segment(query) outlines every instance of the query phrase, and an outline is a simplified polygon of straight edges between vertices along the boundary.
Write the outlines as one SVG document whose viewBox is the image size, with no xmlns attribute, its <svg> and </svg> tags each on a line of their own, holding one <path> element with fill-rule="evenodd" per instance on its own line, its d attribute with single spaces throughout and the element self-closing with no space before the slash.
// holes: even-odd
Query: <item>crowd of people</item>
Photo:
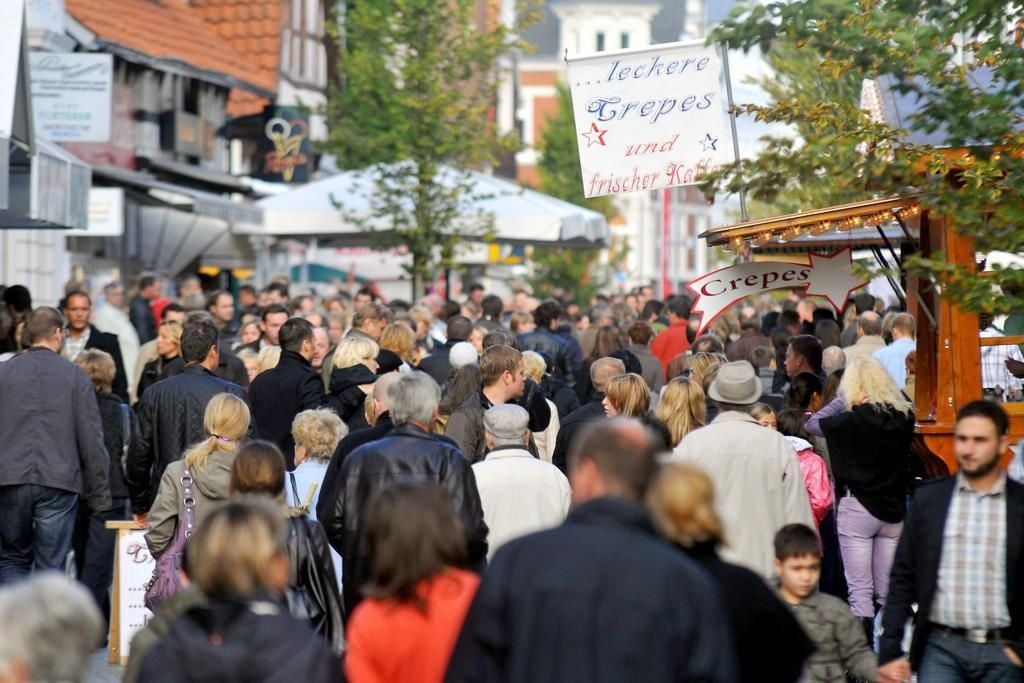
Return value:
<svg viewBox="0 0 1024 683">
<path fill-rule="evenodd" d="M 1002 681 L 1024 680 L 1024 600 L 1016 589 L 1024 515 L 1024 488 L 998 465 L 1009 439 L 1006 413 L 992 400 L 960 407 L 954 444 L 960 469 L 953 477 L 915 438 L 915 319 L 863 293 L 851 299 L 841 317 L 801 296 L 748 300 L 703 328 L 685 294 L 658 301 L 649 287 L 581 304 L 557 297 L 539 301 L 520 289 L 503 299 L 474 284 L 456 301 L 429 294 L 422 302 L 384 301 L 372 288 L 322 297 L 294 291 L 288 282 L 204 293 L 195 278 L 183 280 L 173 301 L 157 278 L 143 277 L 129 303 L 119 282 L 95 291 L 71 282 L 60 307 L 34 306 L 24 286 L 4 288 L 0 332 L 0 681 L 80 681 L 86 656 L 107 638 L 114 551 L 110 521 L 132 519 L 141 529 L 156 566 L 144 596 L 154 615 L 132 642 L 126 681 L 806 681 L 910 681 Z M 27 609 L 33 619 L 5 618 Z"/>
</svg>

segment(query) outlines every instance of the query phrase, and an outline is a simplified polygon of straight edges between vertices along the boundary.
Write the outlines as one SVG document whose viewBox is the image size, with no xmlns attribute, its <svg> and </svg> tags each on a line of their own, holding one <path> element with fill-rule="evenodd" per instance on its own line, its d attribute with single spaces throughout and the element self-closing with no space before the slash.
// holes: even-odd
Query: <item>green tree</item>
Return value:
<svg viewBox="0 0 1024 683">
<path fill-rule="evenodd" d="M 493 106 L 503 58 L 522 47 L 518 32 L 536 18 L 535 6 L 520 5 L 514 27 L 479 17 L 477 0 L 364 0 L 349 4 L 339 33 L 343 43 L 340 68 L 343 86 L 332 90 L 326 110 L 331 133 L 324 149 L 337 155 L 343 169 L 365 169 L 371 182 L 369 218 L 346 212 L 347 217 L 372 235 L 377 247 L 405 246 L 410 254 L 414 298 L 422 296 L 425 282 L 440 268 L 450 268 L 459 244 L 468 238 L 486 238 L 494 217 L 473 209 L 474 196 L 469 168 L 491 165 L 501 153 L 516 148 L 515 135 L 499 135 L 489 110 Z"/>
<path fill-rule="evenodd" d="M 558 111 L 555 117 L 548 117 L 539 145 L 542 156 L 538 164 L 541 192 L 602 213 L 610 220 L 617 212 L 609 196 L 585 198 L 579 157 L 578 144 L 570 91 L 564 84 L 557 84 Z M 597 247 L 587 248 L 535 247 L 531 253 L 535 271 L 530 283 L 538 293 L 545 295 L 559 289 L 571 294 L 576 301 L 589 302 L 591 297 L 609 284 L 611 277 L 610 268 L 600 265 L 601 248 Z M 619 245 L 611 260 L 613 264 L 624 256 L 623 245 Z"/>
<path fill-rule="evenodd" d="M 954 229 L 973 238 L 978 251 L 1023 251 L 1024 240 L 1024 156 L 1016 152 L 1024 141 L 1024 51 L 1014 44 L 1013 24 L 1024 17 L 1020 6 L 1007 0 L 963 0 L 954 4 L 943 0 L 800 0 L 765 3 L 746 0 L 709 37 L 746 50 L 757 45 L 767 54 L 780 50 L 807 52 L 818 60 L 817 75 L 799 77 L 800 91 L 794 83 L 782 84 L 771 104 L 742 106 L 742 112 L 759 120 L 791 125 L 802 138 L 772 137 L 757 158 L 731 165 L 709 179 L 705 192 L 747 190 L 754 199 L 768 202 L 820 192 L 843 203 L 874 196 L 916 192 L 924 208 L 953 219 Z M 1005 312 L 1023 303 L 997 291 L 1022 291 L 1024 273 L 1021 269 L 997 269 L 992 277 L 979 278 L 971 265 L 950 264 L 942 253 L 910 257 L 904 267 L 941 282 L 945 294 L 967 309 Z M 895 124 L 874 121 L 859 106 L 859 96 L 813 97 L 813 88 L 828 80 L 863 78 L 884 79 L 895 92 L 917 102 L 917 113 Z M 945 146 L 915 142 L 908 135 L 940 133 Z M 968 154 L 952 155 L 949 149 L 966 150 Z"/>
</svg>

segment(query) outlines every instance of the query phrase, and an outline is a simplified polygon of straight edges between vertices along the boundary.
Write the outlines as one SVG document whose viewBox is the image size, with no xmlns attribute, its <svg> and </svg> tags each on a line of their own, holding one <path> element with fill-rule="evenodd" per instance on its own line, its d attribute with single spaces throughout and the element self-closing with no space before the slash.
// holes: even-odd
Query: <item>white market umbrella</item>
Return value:
<svg viewBox="0 0 1024 683">
<path fill-rule="evenodd" d="M 492 232 L 495 242 L 568 246 L 603 246 L 610 236 L 607 221 L 602 214 L 520 186 L 510 181 L 469 170 L 472 200 L 467 206 L 466 221 L 471 221 L 480 210 L 494 216 Z M 325 242 L 349 245 L 363 245 L 370 243 L 370 234 L 349 218 L 353 216 L 369 219 L 371 215 L 370 197 L 378 174 L 372 171 L 346 171 L 258 201 L 264 213 L 264 225 L 236 224 L 235 233 L 281 237 L 323 237 Z M 377 221 L 373 230 L 384 231 L 389 229 L 387 222 Z M 442 172 L 442 183 L 447 178 L 453 182 L 456 172 Z"/>
</svg>

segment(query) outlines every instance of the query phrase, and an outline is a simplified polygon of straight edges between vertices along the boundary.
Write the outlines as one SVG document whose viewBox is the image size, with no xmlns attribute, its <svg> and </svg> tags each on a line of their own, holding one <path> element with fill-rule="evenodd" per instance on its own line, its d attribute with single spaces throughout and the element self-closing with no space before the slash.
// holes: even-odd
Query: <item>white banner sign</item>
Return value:
<svg viewBox="0 0 1024 683">
<path fill-rule="evenodd" d="M 123 188 L 108 188 L 90 187 L 89 191 L 88 204 L 88 221 L 87 228 L 83 230 L 67 230 L 65 234 L 71 236 L 115 237 L 124 235 L 124 208 L 125 196 Z"/>
<path fill-rule="evenodd" d="M 24 0 L 0 0 L 0 138 L 10 138 L 13 130 L 13 121 L 22 42 Z"/>
<path fill-rule="evenodd" d="M 60 142 L 109 142 L 111 137 L 113 66 L 113 56 L 109 54 L 30 52 L 31 90 L 36 134 L 48 140 Z"/>
<path fill-rule="evenodd" d="M 128 658 L 131 640 L 138 631 L 146 625 L 153 615 L 144 603 L 145 589 L 152 576 L 155 566 L 155 561 L 150 554 L 146 543 L 144 529 L 119 534 L 117 547 L 119 575 L 116 585 L 119 592 L 118 636 L 120 644 L 119 653 L 122 658 Z"/>
<path fill-rule="evenodd" d="M 717 169 L 727 160 L 727 141 L 720 80 L 721 62 L 717 47 L 702 44 L 677 43 L 658 45 L 647 49 L 605 53 L 569 60 L 568 71 L 577 133 L 585 196 L 590 197 L 696 184 L 704 174 Z"/>
</svg>

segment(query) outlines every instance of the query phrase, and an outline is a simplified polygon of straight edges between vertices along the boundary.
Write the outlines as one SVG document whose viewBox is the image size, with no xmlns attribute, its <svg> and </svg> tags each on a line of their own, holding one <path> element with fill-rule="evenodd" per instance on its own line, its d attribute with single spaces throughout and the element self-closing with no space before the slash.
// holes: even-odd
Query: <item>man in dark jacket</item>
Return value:
<svg viewBox="0 0 1024 683">
<path fill-rule="evenodd" d="M 911 668 L 916 669 L 919 681 L 1020 681 L 1024 653 L 1024 588 L 1020 583 L 1024 573 L 1024 487 L 1008 478 L 999 461 L 1009 444 L 1007 415 L 999 404 L 978 400 L 960 408 L 955 426 L 954 451 L 960 470 L 956 476 L 924 484 L 916 492 L 901 535 L 891 573 L 879 650 L 880 682 L 909 681 Z M 902 646 L 906 624 L 916 603 L 917 617 L 908 660 Z"/>
<path fill-rule="evenodd" d="M 696 564 L 660 539 L 640 501 L 657 467 L 655 443 L 649 431 L 634 420 L 618 420 L 593 426 L 574 446 L 570 461 L 574 509 L 562 526 L 514 540 L 500 548 L 483 577 L 450 660 L 446 681 L 505 681 L 509 683 L 545 683 L 559 681 L 731 682 L 737 680 L 736 659 L 727 618 L 716 584 Z"/>
<path fill-rule="evenodd" d="M 109 471 L 110 459 L 104 445 L 100 415 L 93 387 L 84 371 L 58 355 L 64 340 L 64 320 L 56 309 L 40 306 L 29 315 L 23 332 L 31 348 L 0 366 L 0 486 L 0 585 L 27 576 L 33 568 L 63 570 L 65 559 L 69 553 L 79 499 L 94 513 L 111 509 Z"/>
<path fill-rule="evenodd" d="M 117 335 L 102 332 L 89 323 L 92 311 L 91 298 L 87 292 L 75 291 L 65 296 L 64 311 L 67 322 L 67 334 L 63 353 L 64 357 L 73 362 L 84 349 L 96 349 L 108 353 L 115 363 L 116 371 L 112 387 L 112 392 L 125 401 L 129 401 L 127 378 Z"/>
<path fill-rule="evenodd" d="M 578 433 L 586 424 L 606 419 L 602 403 L 606 386 L 612 378 L 625 373 L 625 365 L 621 360 L 614 358 L 600 358 L 590 366 L 590 376 L 595 392 L 593 399 L 568 415 L 560 426 L 552 461 L 563 473 L 567 473 L 567 455 Z"/>
<path fill-rule="evenodd" d="M 576 382 L 581 369 L 573 364 L 567 343 L 553 331 L 556 324 L 563 311 L 562 306 L 554 300 L 549 300 L 540 304 L 533 313 L 536 330 L 518 336 L 518 348 L 522 351 L 534 351 L 540 353 L 548 353 L 553 360 L 558 373 L 569 386 L 575 388 Z"/>
<path fill-rule="evenodd" d="M 129 317 L 138 334 L 140 343 L 144 344 L 156 338 L 157 334 L 156 321 L 150 305 L 151 301 L 160 296 L 160 289 L 158 280 L 151 276 L 143 276 L 140 281 L 138 292 L 130 303 Z"/>
<path fill-rule="evenodd" d="M 187 448 L 205 438 L 204 418 L 207 404 L 216 394 L 225 392 L 236 395 L 248 404 L 249 400 L 243 388 L 214 376 L 219 361 L 218 332 L 212 321 L 204 318 L 186 321 L 181 340 L 181 355 L 186 364 L 184 372 L 156 383 L 146 391 L 138 405 L 140 432 L 138 446 L 129 453 L 127 472 L 133 516 L 140 524 L 145 525 L 146 515 L 166 466 L 182 457 Z"/>
<path fill-rule="evenodd" d="M 277 366 L 255 378 L 250 389 L 253 418 L 257 426 L 256 432 L 258 437 L 275 443 L 282 450 L 289 470 L 294 468 L 294 440 L 291 433 L 292 422 L 299 412 L 322 407 L 326 404 L 326 397 L 321 379 L 310 363 L 314 353 L 313 327 L 307 320 L 300 318 L 290 318 L 280 329 L 279 336 L 282 352 Z"/>
<path fill-rule="evenodd" d="M 507 346 L 496 346 L 487 349 L 480 360 L 480 370 L 482 382 L 482 390 L 471 397 L 454 411 L 447 422 L 445 433 L 458 444 L 461 451 L 471 463 L 483 460 L 486 452 L 486 443 L 483 419 L 485 411 L 493 406 L 513 402 L 523 395 L 526 380 L 521 352 Z"/>
<path fill-rule="evenodd" d="M 342 463 L 334 499 L 329 502 L 321 495 L 320 506 L 328 515 L 318 517 L 325 527 L 331 545 L 342 556 L 346 615 L 351 615 L 362 597 L 362 589 L 370 576 L 364 524 L 365 507 L 374 493 L 397 481 L 431 481 L 443 487 L 451 497 L 467 539 L 467 563 L 469 568 L 480 569 L 487 558 L 487 532 L 475 479 L 470 464 L 455 445 L 449 440 L 430 433 L 440 399 L 440 388 L 426 373 L 413 372 L 399 376 L 388 390 L 392 421 L 397 425 L 388 436 L 357 448 Z"/>
<path fill-rule="evenodd" d="M 342 464 L 349 455 L 362 445 L 377 441 L 389 435 L 394 428 L 390 413 L 390 404 L 387 393 L 391 384 L 401 376 L 393 372 L 381 376 L 374 384 L 372 397 L 376 419 L 374 426 L 351 432 L 340 441 L 329 463 L 322 482 L 316 510 L 318 520 L 329 530 L 328 524 L 333 520 L 330 509 L 337 494 L 337 486 Z M 340 528 L 335 528 L 333 533 L 341 534 Z"/>
<path fill-rule="evenodd" d="M 448 380 L 451 373 L 451 366 L 449 356 L 451 349 L 456 343 L 468 340 L 472 333 L 473 323 L 466 317 L 459 315 L 451 317 L 447 322 L 446 334 L 447 340 L 444 344 L 438 347 L 428 356 L 420 362 L 419 369 L 431 376 L 442 387 Z"/>
</svg>

